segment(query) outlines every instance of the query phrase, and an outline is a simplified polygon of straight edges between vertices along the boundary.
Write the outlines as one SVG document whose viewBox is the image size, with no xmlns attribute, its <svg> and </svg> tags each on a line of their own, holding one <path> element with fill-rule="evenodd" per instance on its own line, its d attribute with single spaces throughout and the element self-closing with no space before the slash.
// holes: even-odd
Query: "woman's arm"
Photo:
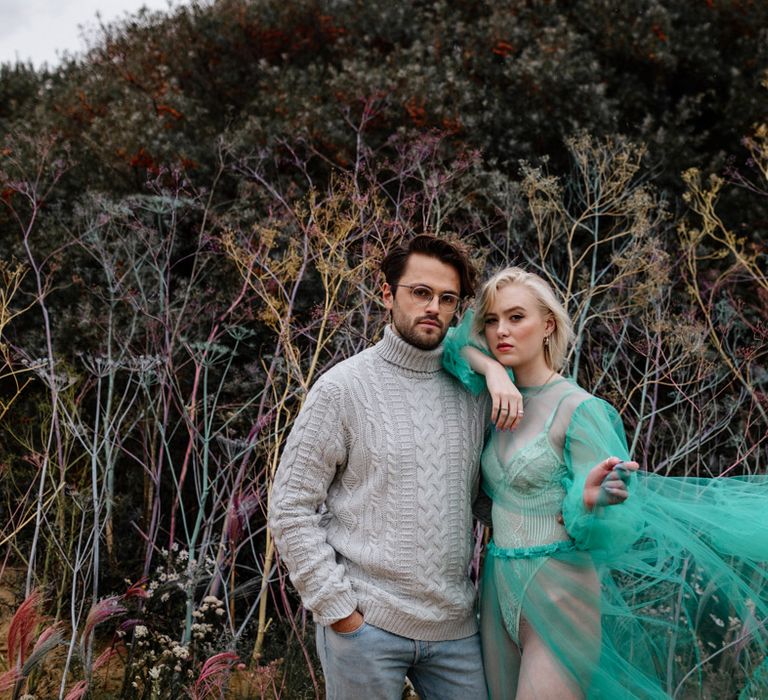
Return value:
<svg viewBox="0 0 768 700">
<path fill-rule="evenodd" d="M 510 429 L 518 423 L 522 415 L 522 398 L 506 368 L 499 363 L 482 344 L 472 330 L 473 311 L 468 310 L 459 325 L 450 329 L 443 343 L 443 354 L 442 359 L 444 368 L 461 382 L 468 391 L 478 396 L 487 391 L 492 400 L 491 421 L 500 429 Z"/>
<path fill-rule="evenodd" d="M 638 509 L 639 503 L 630 496 L 636 484 L 636 463 L 630 461 L 621 420 L 615 410 L 603 400 L 592 397 L 582 402 L 571 415 L 566 433 L 563 457 L 569 476 L 563 481 L 566 491 L 562 512 L 565 526 L 579 549 L 614 553 L 623 551 L 639 537 L 642 531 L 642 515 Z M 622 460 L 627 467 L 626 471 L 613 469 Z M 604 455 L 614 455 L 606 459 Z"/>
<path fill-rule="evenodd" d="M 494 358 L 487 355 L 478 349 L 470 345 L 466 345 L 461 350 L 461 354 L 475 372 L 484 376 L 488 393 L 492 398 L 491 421 L 500 431 L 515 428 L 523 416 L 523 407 L 522 396 L 514 384 L 505 367 Z"/>
</svg>

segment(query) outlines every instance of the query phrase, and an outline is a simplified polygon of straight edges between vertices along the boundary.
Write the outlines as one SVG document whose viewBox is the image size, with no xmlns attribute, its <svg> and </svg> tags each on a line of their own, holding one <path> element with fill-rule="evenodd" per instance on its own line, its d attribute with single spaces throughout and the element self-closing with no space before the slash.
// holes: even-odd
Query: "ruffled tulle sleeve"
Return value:
<svg viewBox="0 0 768 700">
<path fill-rule="evenodd" d="M 583 495 L 586 478 L 592 468 L 612 455 L 627 461 L 629 457 L 622 421 L 614 408 L 601 399 L 591 397 L 582 402 L 574 411 L 566 433 L 563 456 L 570 475 L 562 482 L 567 490 L 562 509 L 564 522 L 567 530 L 579 549 L 610 554 L 623 551 L 641 536 L 643 527 L 641 505 L 633 495 L 637 480 L 635 474 L 631 475 L 628 486 L 629 498 L 622 504 L 595 508 L 591 513 L 584 508 Z"/>
<path fill-rule="evenodd" d="M 479 395 L 486 390 L 485 376 L 473 370 L 470 364 L 464 357 L 461 351 L 468 346 L 476 348 L 486 355 L 492 357 L 491 353 L 485 344 L 472 330 L 472 323 L 475 313 L 469 309 L 464 315 L 460 324 L 450 329 L 443 343 L 443 352 L 442 359 L 444 368 L 461 382 L 465 388 L 475 395 Z M 511 370 L 507 370 L 510 376 L 514 381 L 514 376 Z"/>
</svg>

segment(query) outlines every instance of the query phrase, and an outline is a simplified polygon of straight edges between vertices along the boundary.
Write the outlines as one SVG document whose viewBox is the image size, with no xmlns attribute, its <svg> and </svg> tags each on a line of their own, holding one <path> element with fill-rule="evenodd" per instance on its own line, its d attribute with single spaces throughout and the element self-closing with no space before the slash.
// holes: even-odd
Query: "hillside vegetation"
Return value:
<svg viewBox="0 0 768 700">
<path fill-rule="evenodd" d="M 326 368 L 377 340 L 387 319 L 379 302 L 378 262 L 386 249 L 415 232 L 430 231 L 465 241 L 483 273 L 513 262 L 544 273 L 565 299 L 579 333 L 568 366 L 575 377 L 620 410 L 635 458 L 649 471 L 708 476 L 765 472 L 768 455 L 768 247 L 768 3 L 746 0 L 541 0 L 441 2 L 220 0 L 159 13 L 143 12 L 104 29 L 87 51 L 52 70 L 5 64 L 0 69 L 0 442 L 3 578 L 17 596 L 1 684 L 12 696 L 125 698 L 232 697 L 321 697 L 310 625 L 280 565 L 264 520 L 270 485 L 285 436 L 309 386 Z M 723 651 L 685 683 L 729 698 L 753 676 L 753 660 L 726 629 L 713 638 Z"/>
</svg>

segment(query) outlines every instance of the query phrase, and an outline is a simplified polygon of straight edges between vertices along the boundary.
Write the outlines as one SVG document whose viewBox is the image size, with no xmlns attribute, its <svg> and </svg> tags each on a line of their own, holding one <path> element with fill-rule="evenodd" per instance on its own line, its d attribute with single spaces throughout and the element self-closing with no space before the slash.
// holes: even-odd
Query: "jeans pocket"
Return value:
<svg viewBox="0 0 768 700">
<path fill-rule="evenodd" d="M 365 621 L 356 629 L 349 632 L 338 632 L 334 630 L 330 627 L 328 629 L 335 635 L 341 638 L 348 639 L 354 638 L 362 634 L 367 627 L 367 623 Z"/>
</svg>

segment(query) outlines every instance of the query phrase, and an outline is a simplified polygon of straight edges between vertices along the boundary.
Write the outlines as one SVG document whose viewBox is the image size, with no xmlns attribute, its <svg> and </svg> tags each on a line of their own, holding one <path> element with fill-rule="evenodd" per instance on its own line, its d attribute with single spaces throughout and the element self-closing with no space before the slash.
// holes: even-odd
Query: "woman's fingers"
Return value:
<svg viewBox="0 0 768 700">
<path fill-rule="evenodd" d="M 601 492 L 605 495 L 601 499 L 605 504 L 610 505 L 620 503 L 627 499 L 628 493 L 622 470 L 618 469 L 614 469 L 608 473 L 601 483 Z"/>
<path fill-rule="evenodd" d="M 485 375 L 487 389 L 491 398 L 491 421 L 498 430 L 508 430 L 516 427 L 521 418 L 522 402 L 522 397 L 504 368 L 499 365 L 493 367 L 492 371 Z"/>
<path fill-rule="evenodd" d="M 502 396 L 494 400 L 491 419 L 498 430 L 510 430 L 516 428 L 523 417 L 522 401 L 516 396 Z"/>
<path fill-rule="evenodd" d="M 503 398 L 499 397 L 500 398 L 494 398 L 494 402 L 491 417 L 491 421 L 496 427 L 500 429 L 506 419 L 509 410 Z"/>
<path fill-rule="evenodd" d="M 512 397 L 510 401 L 511 407 L 510 423 L 509 428 L 510 429 L 516 428 L 523 419 L 524 414 L 522 398 L 518 395 Z"/>
</svg>

